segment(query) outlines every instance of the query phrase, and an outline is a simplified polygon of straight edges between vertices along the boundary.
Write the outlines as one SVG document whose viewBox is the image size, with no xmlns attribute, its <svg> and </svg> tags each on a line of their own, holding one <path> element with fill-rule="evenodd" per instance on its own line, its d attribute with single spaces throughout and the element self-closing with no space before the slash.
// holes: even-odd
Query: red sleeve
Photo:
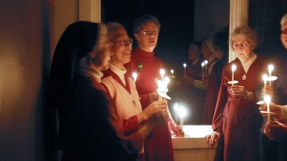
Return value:
<svg viewBox="0 0 287 161">
<path fill-rule="evenodd" d="M 136 115 L 133 116 L 127 119 L 123 119 L 122 122 L 122 124 L 125 135 L 127 135 L 137 130 L 138 130 L 139 126 L 138 120 Z"/>
</svg>

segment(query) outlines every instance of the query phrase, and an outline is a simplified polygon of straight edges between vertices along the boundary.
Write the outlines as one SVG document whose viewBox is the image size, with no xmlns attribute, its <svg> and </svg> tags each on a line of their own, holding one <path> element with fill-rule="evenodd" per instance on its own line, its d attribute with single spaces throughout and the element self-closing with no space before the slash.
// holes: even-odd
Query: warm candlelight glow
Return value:
<svg viewBox="0 0 287 161">
<path fill-rule="evenodd" d="M 263 93 L 263 98 L 265 96 L 266 92 L 266 85 L 268 78 L 269 77 L 265 74 L 263 74 L 262 78 L 264 82 Z"/>
<path fill-rule="evenodd" d="M 174 71 L 172 68 L 170 71 L 172 74 L 173 76 Z"/>
<path fill-rule="evenodd" d="M 133 78 L 136 83 L 137 76 L 137 73 L 135 72 L 133 72 L 132 75 Z"/>
<path fill-rule="evenodd" d="M 271 97 L 269 95 L 265 95 L 264 98 L 264 100 L 267 106 L 268 122 L 270 122 L 270 107 Z"/>
<path fill-rule="evenodd" d="M 178 113 L 180 117 L 180 126 L 183 127 L 183 119 L 186 115 L 187 111 L 186 110 L 183 106 L 181 106 L 178 111 Z"/>
<path fill-rule="evenodd" d="M 186 77 L 186 65 L 187 67 L 186 63 L 183 64 L 184 70 L 184 77 Z"/>
<path fill-rule="evenodd" d="M 272 65 L 268 65 L 269 79 L 269 85 L 271 85 L 271 82 L 272 72 L 274 68 L 275 67 L 271 64 Z"/>
<path fill-rule="evenodd" d="M 231 83 L 233 86 L 234 82 L 234 72 L 236 69 L 236 65 L 233 64 L 232 67 L 232 83 Z"/>
<path fill-rule="evenodd" d="M 164 69 L 160 69 L 160 74 L 163 79 L 165 72 L 165 70 Z"/>
</svg>

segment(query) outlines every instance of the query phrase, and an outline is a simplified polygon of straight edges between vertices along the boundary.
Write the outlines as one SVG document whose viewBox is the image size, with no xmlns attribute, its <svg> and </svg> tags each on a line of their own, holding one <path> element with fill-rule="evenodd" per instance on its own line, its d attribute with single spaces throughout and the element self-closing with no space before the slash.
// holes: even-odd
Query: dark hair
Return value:
<svg viewBox="0 0 287 161">
<path fill-rule="evenodd" d="M 201 49 L 201 43 L 203 42 L 199 41 L 192 41 L 194 42 L 190 42 L 189 46 L 192 45 L 196 45 L 200 51 Z"/>
<path fill-rule="evenodd" d="M 229 26 L 224 27 L 222 30 L 221 30 L 215 33 L 212 38 L 213 40 L 213 45 L 215 50 L 219 50 L 220 51 L 224 54 L 227 54 L 228 52 L 229 47 L 228 43 L 229 39 Z"/>
<path fill-rule="evenodd" d="M 158 28 L 159 30 L 160 28 L 160 23 L 156 17 L 150 14 L 145 14 L 147 15 L 144 15 L 140 17 L 139 17 L 134 21 L 133 26 L 133 33 L 137 33 L 139 32 L 141 27 L 143 26 L 141 25 L 147 24 L 149 22 L 154 22 L 155 24 Z"/>
</svg>

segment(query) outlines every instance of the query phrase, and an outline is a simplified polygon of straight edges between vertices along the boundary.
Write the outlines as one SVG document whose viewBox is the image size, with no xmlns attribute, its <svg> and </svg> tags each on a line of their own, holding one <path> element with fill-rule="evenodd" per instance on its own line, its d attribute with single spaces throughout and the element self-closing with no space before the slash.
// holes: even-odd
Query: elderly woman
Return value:
<svg viewBox="0 0 287 161">
<path fill-rule="evenodd" d="M 126 71 L 124 64 L 130 62 L 131 58 L 132 45 L 133 41 L 128 35 L 124 27 L 120 23 L 112 22 L 107 24 L 108 31 L 111 42 L 115 44 L 112 48 L 114 53 L 111 57 L 110 65 L 108 70 L 104 72 L 104 76 L 102 82 L 108 90 L 109 93 L 114 101 L 116 105 L 116 112 L 118 116 L 121 121 L 126 134 L 128 134 L 139 129 L 140 125 L 141 126 L 153 116 L 160 108 L 156 106 L 158 104 L 152 103 L 148 106 L 142 111 L 142 107 L 140 101 L 140 99 L 135 86 L 135 83 L 132 78 L 125 75 Z M 143 148 L 141 152 L 141 157 L 143 161 Z"/>
<path fill-rule="evenodd" d="M 223 70 L 222 78 L 212 123 L 212 127 L 215 133 L 207 137 L 209 144 L 211 145 L 218 140 L 218 137 L 223 137 L 224 142 L 223 153 L 224 161 L 254 161 L 258 160 L 258 138 L 260 134 L 259 132 L 262 122 L 262 117 L 257 105 L 254 93 L 259 83 L 262 82 L 262 76 L 267 67 L 266 60 L 262 57 L 254 53 L 253 51 L 256 47 L 258 42 L 258 37 L 255 31 L 246 26 L 245 26 L 235 28 L 230 37 L 230 43 L 234 52 L 236 53 L 237 58 L 225 66 Z M 234 80 L 239 81 L 233 85 L 229 82 L 232 80 L 232 65 L 236 65 L 236 69 L 234 73 Z"/>
<path fill-rule="evenodd" d="M 112 100 L 105 90 L 104 86 L 100 84 L 103 74 L 101 71 L 108 69 L 110 59 L 112 43 L 110 43 L 106 26 L 104 24 L 79 21 L 68 26 L 58 42 L 53 59 L 50 76 L 50 85 L 52 97 L 54 101 L 53 105 L 57 107 L 59 112 L 60 130 L 65 145 L 63 153 L 62 161 L 114 160 L 121 160 L 136 161 L 137 156 L 143 145 L 144 140 L 156 126 L 167 123 L 167 114 L 166 110 L 161 110 L 157 116 L 157 120 L 162 120 L 156 122 L 150 120 L 140 128 L 128 135 L 124 135 L 124 131 L 117 116 L 115 107 Z M 166 102 L 155 102 L 154 106 L 161 108 L 167 108 Z"/>
</svg>

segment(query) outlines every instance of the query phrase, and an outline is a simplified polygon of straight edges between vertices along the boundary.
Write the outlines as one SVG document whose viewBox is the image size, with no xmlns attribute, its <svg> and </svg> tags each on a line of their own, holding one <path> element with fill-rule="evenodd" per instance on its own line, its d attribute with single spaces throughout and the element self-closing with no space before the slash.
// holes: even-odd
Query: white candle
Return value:
<svg viewBox="0 0 287 161">
<path fill-rule="evenodd" d="M 165 72 L 165 70 L 164 69 L 160 69 L 160 74 L 162 78 L 163 79 Z"/>
<path fill-rule="evenodd" d="M 265 74 L 263 74 L 262 78 L 264 82 L 263 93 L 263 98 L 265 96 L 266 92 L 266 85 L 268 78 L 269 77 Z"/>
<path fill-rule="evenodd" d="M 269 85 L 271 85 L 271 82 L 272 72 L 274 68 L 274 66 L 272 65 L 268 65 L 269 77 Z"/>
<path fill-rule="evenodd" d="M 208 69 L 207 67 L 208 61 L 209 60 L 204 60 L 205 65 L 205 69 L 208 74 L 207 68 Z"/>
<path fill-rule="evenodd" d="M 184 69 L 184 77 L 186 77 L 186 66 L 188 66 L 184 63 L 183 65 Z"/>
<path fill-rule="evenodd" d="M 137 76 L 137 73 L 135 72 L 133 72 L 132 75 L 133 78 L 136 83 Z"/>
<path fill-rule="evenodd" d="M 176 102 L 173 107 L 175 112 L 178 113 L 179 109 L 179 106 Z M 179 121 L 176 119 L 178 118 L 176 114 L 175 116 L 175 120 Z"/>
<path fill-rule="evenodd" d="M 232 67 L 232 81 L 231 83 L 233 86 L 234 82 L 234 72 L 236 69 L 236 65 L 233 64 Z"/>
<path fill-rule="evenodd" d="M 204 69 L 205 63 L 203 62 L 201 63 L 202 69 L 202 81 L 204 81 Z"/>
<path fill-rule="evenodd" d="M 180 117 L 180 125 L 183 129 L 183 119 L 186 114 L 186 109 L 182 106 L 181 106 L 178 112 L 178 113 Z"/>
<path fill-rule="evenodd" d="M 269 123 L 270 121 L 270 107 L 271 97 L 269 95 L 265 95 L 264 98 L 265 103 L 266 102 L 267 107 L 268 121 Z"/>
</svg>

